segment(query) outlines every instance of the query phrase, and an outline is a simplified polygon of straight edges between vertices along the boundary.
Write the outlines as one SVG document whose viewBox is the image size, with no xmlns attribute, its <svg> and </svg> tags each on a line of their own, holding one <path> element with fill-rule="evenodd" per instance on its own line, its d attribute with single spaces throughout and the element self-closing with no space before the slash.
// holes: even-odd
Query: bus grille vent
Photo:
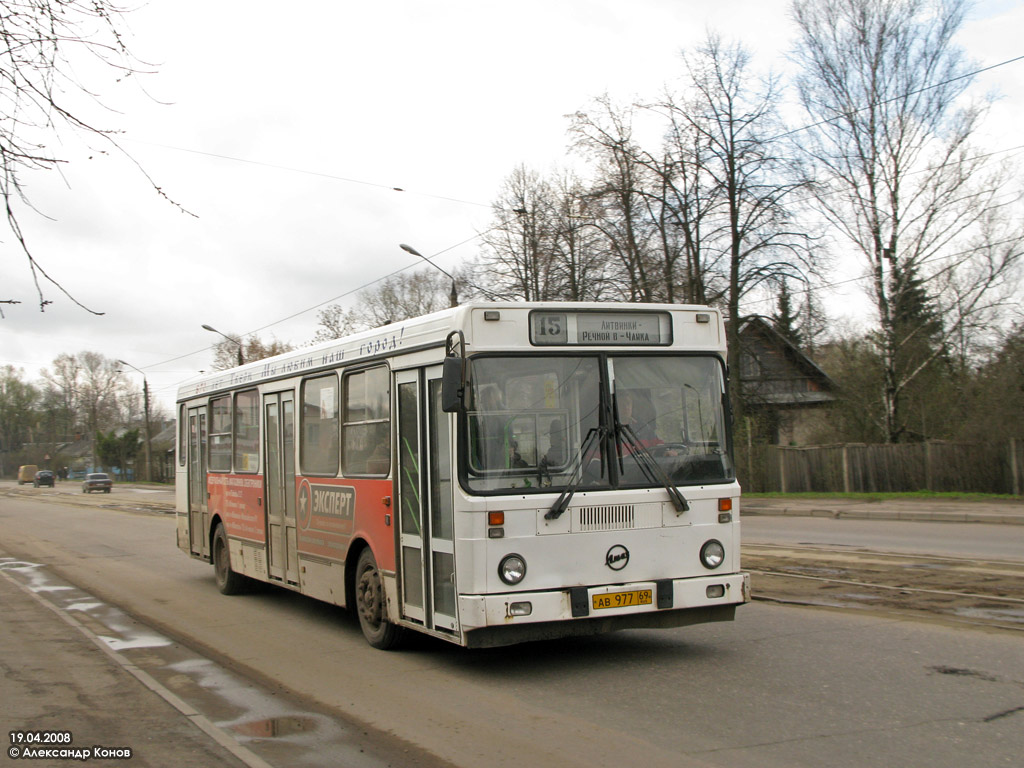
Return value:
<svg viewBox="0 0 1024 768">
<path fill-rule="evenodd" d="M 583 532 L 595 531 L 628 530 L 636 527 L 635 508 L 632 504 L 615 505 L 584 507 L 579 508 L 579 530 Z"/>
</svg>

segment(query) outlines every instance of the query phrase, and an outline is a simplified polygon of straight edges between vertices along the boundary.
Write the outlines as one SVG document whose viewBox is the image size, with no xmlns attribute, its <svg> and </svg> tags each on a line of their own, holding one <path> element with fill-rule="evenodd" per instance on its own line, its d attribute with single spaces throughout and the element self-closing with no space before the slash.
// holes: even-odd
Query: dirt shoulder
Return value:
<svg viewBox="0 0 1024 768">
<path fill-rule="evenodd" d="M 850 551 L 840 552 L 811 548 L 744 545 L 743 565 L 752 575 L 753 598 L 787 603 L 891 613 L 1020 632 L 1024 630 L 1024 564 Z"/>
</svg>

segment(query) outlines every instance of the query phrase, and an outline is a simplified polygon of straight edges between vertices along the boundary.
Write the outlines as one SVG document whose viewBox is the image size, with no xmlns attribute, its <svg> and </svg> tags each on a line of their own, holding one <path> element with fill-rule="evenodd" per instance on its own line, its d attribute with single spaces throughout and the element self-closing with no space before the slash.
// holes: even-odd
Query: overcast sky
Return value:
<svg viewBox="0 0 1024 768">
<path fill-rule="evenodd" d="M 263 0 L 151 0 L 129 16 L 131 46 L 138 57 L 154 65 L 155 74 L 122 83 L 91 81 L 101 100 L 81 104 L 94 125 L 125 130 L 121 144 L 167 194 L 191 213 L 186 215 L 157 195 L 128 158 L 98 153 L 66 135 L 59 153 L 72 161 L 61 173 L 37 173 L 23 178 L 38 213 L 20 211 L 22 227 L 38 262 L 80 301 L 103 316 L 89 315 L 49 285 L 43 288 L 53 303 L 41 314 L 27 265 L 5 229 L 0 236 L 0 299 L 19 299 L 21 305 L 0 305 L 0 365 L 12 364 L 33 381 L 57 354 L 92 350 L 143 369 L 160 403 L 170 407 L 178 384 L 211 367 L 213 336 L 200 325 L 300 344 L 310 341 L 317 329 L 316 310 L 333 302 L 352 307 L 356 289 L 418 261 L 397 246 L 408 242 L 449 270 L 479 253 L 477 235 L 489 226 L 490 206 L 503 180 L 520 163 L 544 173 L 567 161 L 566 116 L 606 92 L 619 101 L 654 93 L 680 72 L 679 51 L 700 41 L 709 27 L 748 45 L 760 66 L 784 70 L 793 32 L 785 0 L 521 0 L 517 4 L 459 0 L 315 1 L 292 6 Z M 1024 55 L 1024 4 L 1017 0 L 979 0 L 959 41 L 982 67 Z M 979 76 L 973 93 L 1001 92 L 990 120 L 989 150 L 1000 151 L 1024 144 L 1019 127 L 1024 114 L 1024 61 Z M 856 305 L 856 288 L 848 287 L 842 304 Z"/>
</svg>

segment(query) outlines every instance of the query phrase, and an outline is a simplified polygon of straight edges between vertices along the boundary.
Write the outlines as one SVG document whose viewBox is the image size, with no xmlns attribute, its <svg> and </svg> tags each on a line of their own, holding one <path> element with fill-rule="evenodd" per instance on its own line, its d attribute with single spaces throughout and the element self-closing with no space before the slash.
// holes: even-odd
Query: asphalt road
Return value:
<svg viewBox="0 0 1024 768">
<path fill-rule="evenodd" d="M 914 554 L 980 558 L 1024 562 L 1024 525 L 998 525 L 979 523 L 966 524 L 811 517 L 751 516 L 743 518 L 742 535 L 744 543 L 757 544 L 832 546 L 846 548 L 862 548 L 880 552 L 898 552 Z"/>
<path fill-rule="evenodd" d="M 173 517 L 108 506 L 104 494 L 44 503 L 33 498 L 0 496 L 0 555 L 34 563 L 172 641 L 172 647 L 196 649 L 212 663 L 365 732 L 367 741 L 387 735 L 407 748 L 459 766 L 713 766 L 957 767 L 1018 765 L 1024 750 L 1024 638 L 1020 633 L 970 629 L 872 615 L 756 603 L 741 608 L 737 622 L 676 630 L 625 632 L 602 637 L 473 652 L 426 640 L 396 654 L 373 651 L 347 613 L 273 588 L 232 599 L 217 594 L 209 566 L 191 560 L 174 548 Z M 224 687 L 209 686 L 206 705 L 223 712 Z M 337 765 L 331 753 L 311 751 L 302 765 Z M 0 648 L 5 659 L 16 659 L 20 646 Z M 232 716 L 211 715 L 211 723 L 232 723 Z M 54 706 L 76 706 L 75 701 L 54 701 Z"/>
</svg>

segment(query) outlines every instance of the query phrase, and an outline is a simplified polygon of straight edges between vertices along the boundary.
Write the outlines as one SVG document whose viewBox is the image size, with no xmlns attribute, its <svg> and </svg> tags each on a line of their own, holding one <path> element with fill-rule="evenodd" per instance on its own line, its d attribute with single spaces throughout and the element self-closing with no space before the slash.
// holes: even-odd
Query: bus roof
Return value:
<svg viewBox="0 0 1024 768">
<path fill-rule="evenodd" d="M 485 333 L 493 327 L 480 324 L 495 319 L 494 313 L 513 312 L 516 319 L 525 319 L 532 313 L 618 317 L 627 315 L 668 315 L 677 327 L 687 315 L 700 326 L 700 332 L 682 332 L 676 327 L 669 337 L 669 343 L 660 342 L 652 348 L 688 349 L 724 353 L 724 331 L 719 311 L 714 308 L 696 305 L 595 302 L 471 302 L 459 306 L 308 346 L 232 368 L 205 374 L 179 387 L 177 400 L 181 402 L 210 393 L 256 385 L 270 380 L 309 373 L 444 345 L 449 332 L 458 329 L 465 333 L 467 352 L 477 352 L 489 348 L 511 350 L 518 348 L 545 351 L 561 348 L 623 348 L 623 343 L 609 344 L 576 339 L 560 344 L 533 344 L 522 323 L 509 334 L 507 313 L 504 323 L 496 323 L 494 333 Z M 474 339 L 473 329 L 479 330 Z"/>
</svg>

